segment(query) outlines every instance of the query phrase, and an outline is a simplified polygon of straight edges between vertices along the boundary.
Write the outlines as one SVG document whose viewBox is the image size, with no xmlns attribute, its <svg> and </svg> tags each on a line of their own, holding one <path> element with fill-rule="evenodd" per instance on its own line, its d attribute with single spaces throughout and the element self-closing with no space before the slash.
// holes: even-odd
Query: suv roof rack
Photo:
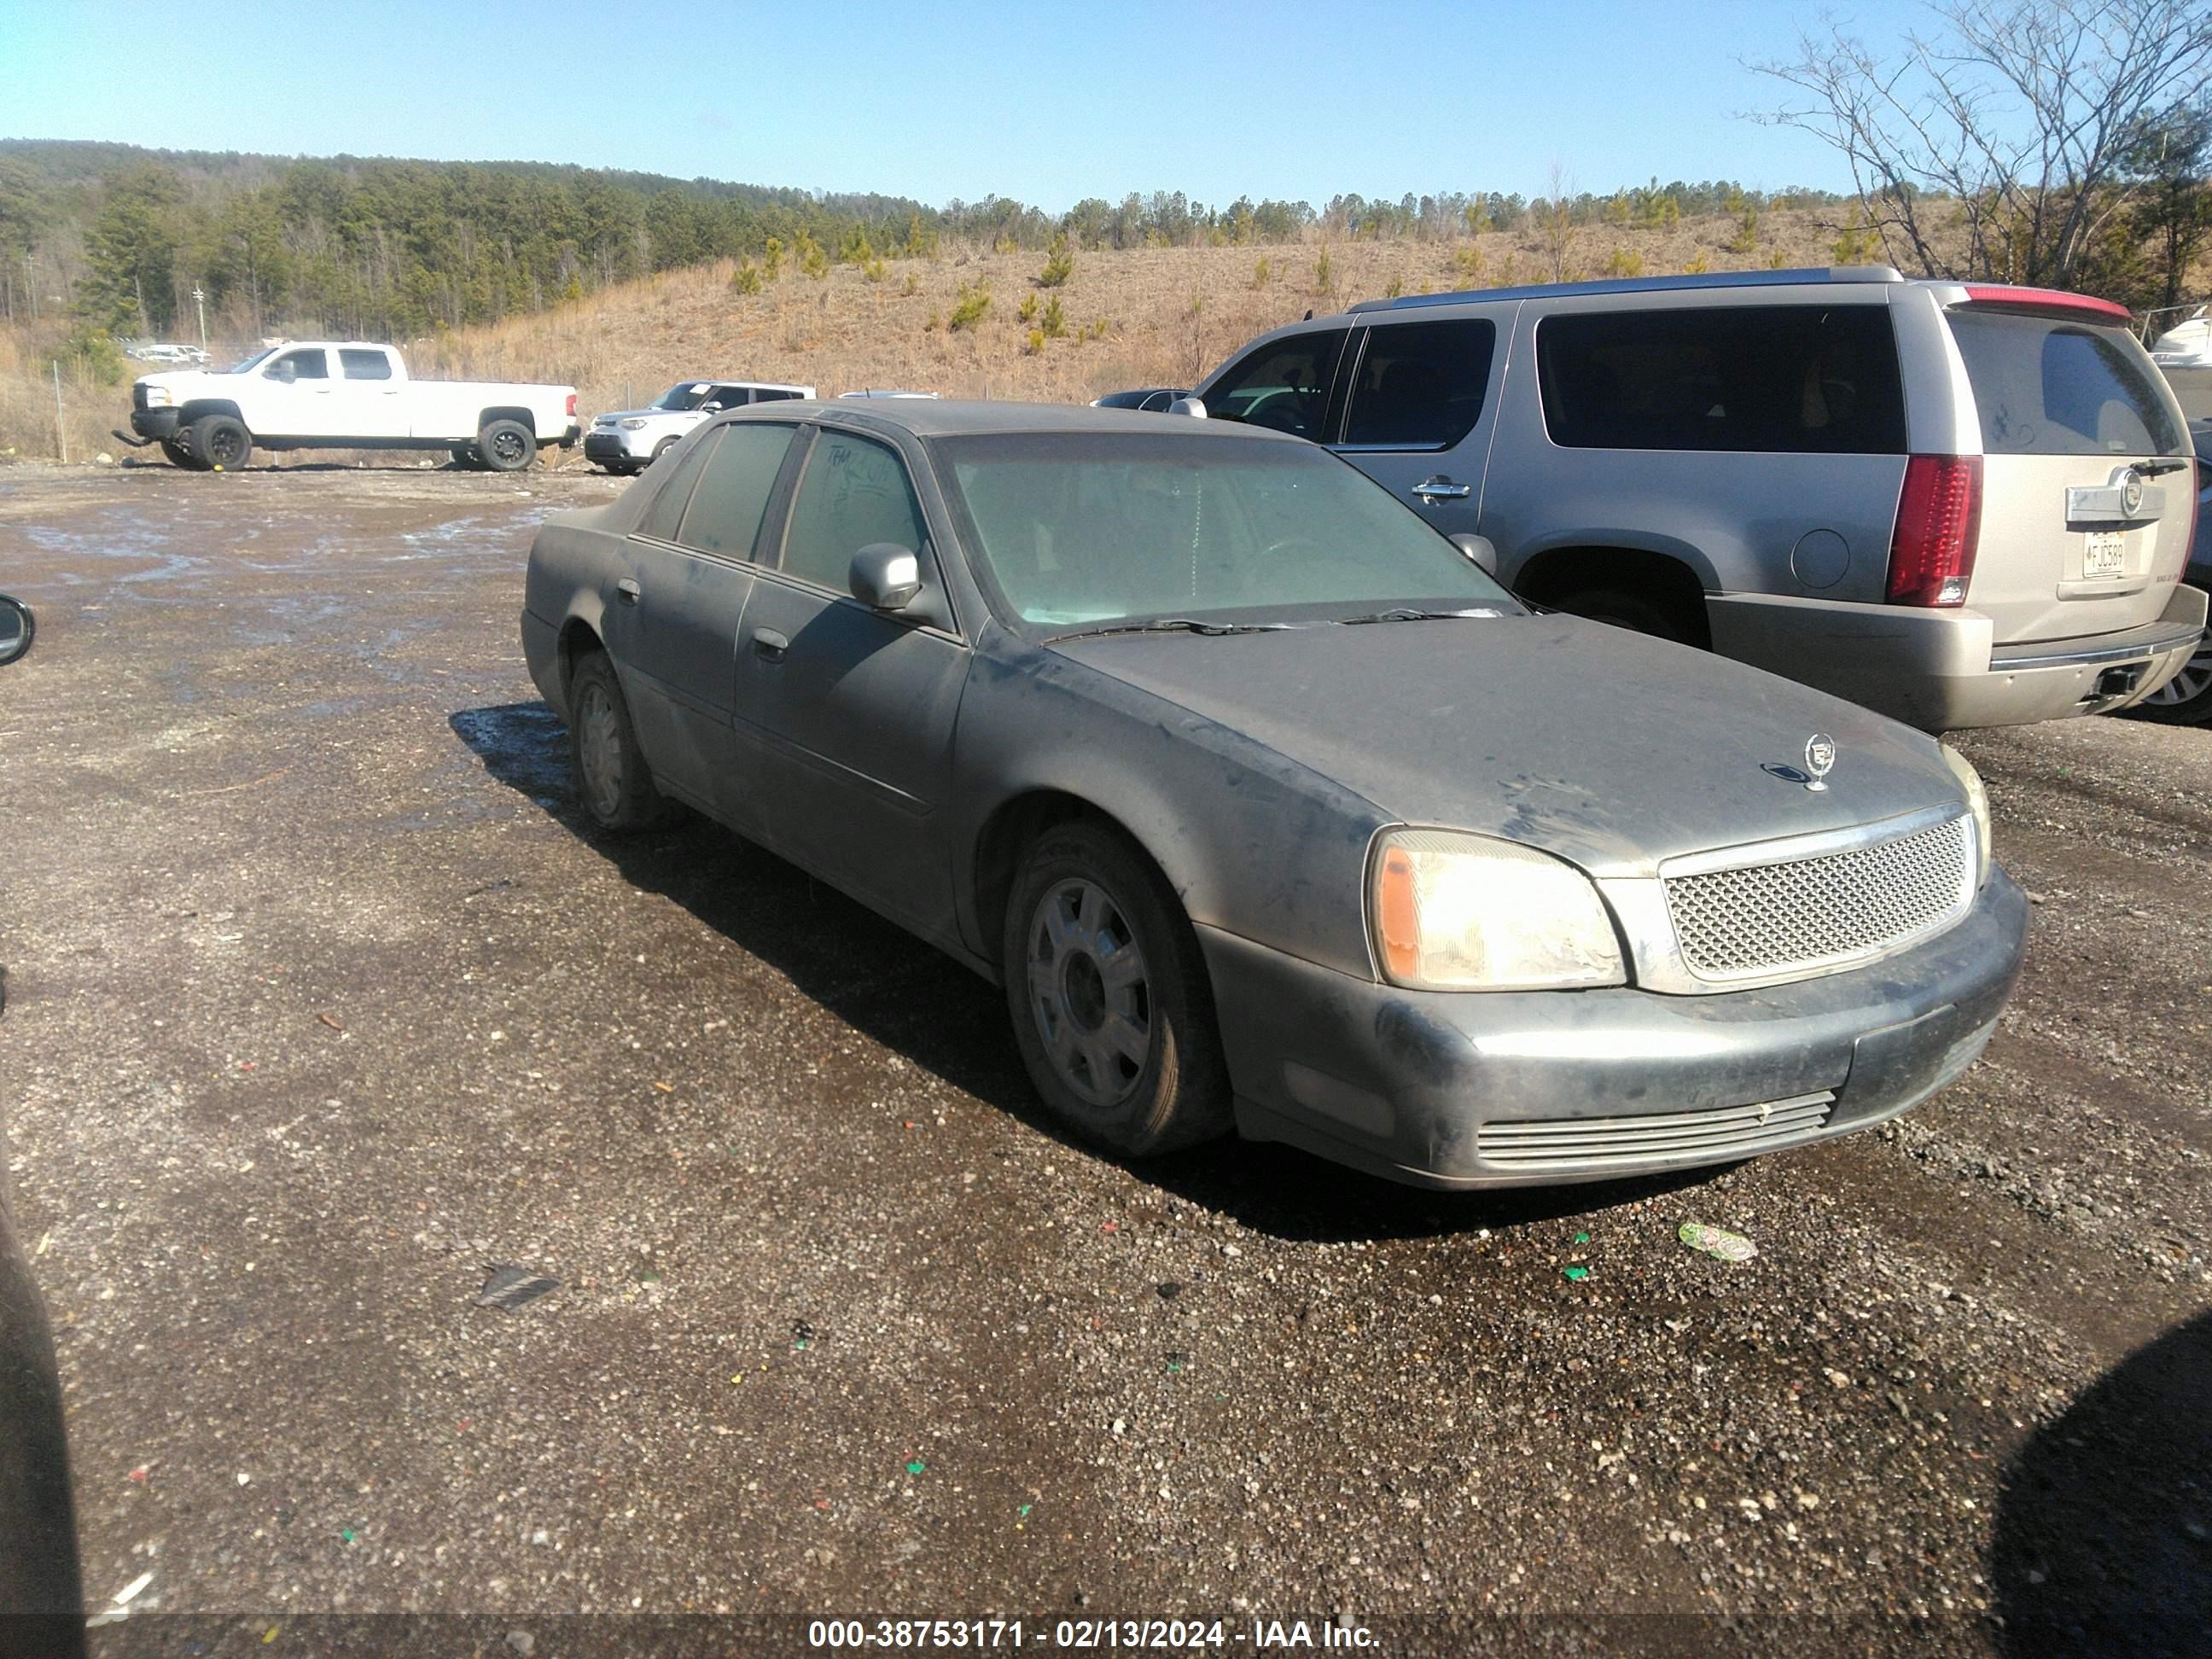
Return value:
<svg viewBox="0 0 2212 1659">
<path fill-rule="evenodd" d="M 1357 302 L 1347 308 L 1350 313 L 1407 308 L 1494 300 L 1767 287 L 1814 283 L 1898 283 L 1905 280 L 1899 270 L 1885 265 L 1796 268 L 1610 279 L 1456 291 Z"/>
</svg>

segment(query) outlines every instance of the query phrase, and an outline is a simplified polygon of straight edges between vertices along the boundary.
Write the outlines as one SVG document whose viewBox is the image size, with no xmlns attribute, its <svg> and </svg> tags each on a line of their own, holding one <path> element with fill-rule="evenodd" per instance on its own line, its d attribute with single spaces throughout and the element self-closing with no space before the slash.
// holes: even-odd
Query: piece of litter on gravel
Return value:
<svg viewBox="0 0 2212 1659">
<path fill-rule="evenodd" d="M 151 1583 L 154 1574 L 149 1571 L 142 1574 L 113 1595 L 112 1604 L 118 1607 L 125 1606 L 140 1594 Z"/>
<path fill-rule="evenodd" d="M 1591 1237 L 1588 1231 L 1581 1231 L 1577 1234 L 1573 1242 L 1577 1244 L 1589 1243 Z"/>
<path fill-rule="evenodd" d="M 241 1471 L 235 1475 L 236 1483 L 239 1486 L 243 1487 L 251 1484 L 252 1479 L 251 1473 Z"/>
<path fill-rule="evenodd" d="M 1585 1266 L 1569 1266 L 1564 1269 L 1565 1277 L 1571 1281 L 1577 1283 L 1588 1279 L 1590 1269 Z"/>
<path fill-rule="evenodd" d="M 919 1476 L 926 1472 L 927 1465 L 923 1460 L 916 1459 L 909 1461 L 906 1467 L 907 1472 L 909 1475 Z"/>
<path fill-rule="evenodd" d="M 537 1274 L 526 1268 L 512 1265 L 495 1267 L 487 1279 L 477 1300 L 477 1305 L 495 1307 L 510 1313 L 559 1287 L 558 1279 Z"/>
<path fill-rule="evenodd" d="M 1158 1294 L 1164 1299 L 1172 1300 L 1180 1294 L 1183 1287 L 1180 1282 L 1170 1281 L 1158 1284 L 1156 1287 Z"/>
<path fill-rule="evenodd" d="M 349 1545 L 356 1542 L 356 1534 L 350 1528 L 341 1529 L 341 1536 L 343 1541 Z"/>
<path fill-rule="evenodd" d="M 806 1348 L 815 1335 L 814 1328 L 805 1319 L 793 1321 L 792 1327 L 792 1336 L 796 1347 L 801 1349 Z"/>
<path fill-rule="evenodd" d="M 1165 1357 L 1165 1364 L 1166 1370 L 1170 1373 L 1179 1373 L 1184 1367 L 1184 1356 L 1180 1352 L 1170 1352 Z"/>
<path fill-rule="evenodd" d="M 319 1022 L 332 1030 L 343 1032 L 345 1027 L 328 1012 L 320 1012 L 317 1017 Z"/>
<path fill-rule="evenodd" d="M 1716 1226 L 1692 1221 L 1685 1221 L 1678 1231 L 1678 1238 L 1690 1248 L 1733 1263 L 1747 1261 L 1757 1255 L 1756 1245 L 1747 1237 Z"/>
</svg>

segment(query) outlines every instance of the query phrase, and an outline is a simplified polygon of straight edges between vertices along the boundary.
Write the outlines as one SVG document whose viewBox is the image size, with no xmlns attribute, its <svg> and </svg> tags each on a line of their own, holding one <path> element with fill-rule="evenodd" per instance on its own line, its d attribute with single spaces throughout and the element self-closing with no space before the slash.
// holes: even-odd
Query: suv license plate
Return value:
<svg viewBox="0 0 2212 1659">
<path fill-rule="evenodd" d="M 2086 579 L 2120 577 L 2125 573 L 2125 547 L 2123 532 L 2091 532 L 2087 538 L 2083 573 Z"/>
</svg>

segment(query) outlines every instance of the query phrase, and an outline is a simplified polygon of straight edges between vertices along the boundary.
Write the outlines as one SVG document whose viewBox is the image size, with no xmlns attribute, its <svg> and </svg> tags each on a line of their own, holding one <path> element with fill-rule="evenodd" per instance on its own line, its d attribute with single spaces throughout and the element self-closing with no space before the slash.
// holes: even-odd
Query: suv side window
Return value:
<svg viewBox="0 0 2212 1659">
<path fill-rule="evenodd" d="M 1208 416 L 1249 423 L 1319 441 L 1337 365 L 1349 330 L 1334 329 L 1301 333 L 1259 348 L 1216 380 L 1206 398 Z"/>
<path fill-rule="evenodd" d="M 663 481 L 654 499 L 638 523 L 636 533 L 662 541 L 673 542 L 678 539 L 678 529 L 705 460 L 720 441 L 723 428 L 710 428 L 691 448 L 669 477 Z M 665 461 L 653 467 L 652 472 L 660 472 L 667 465 Z"/>
<path fill-rule="evenodd" d="M 750 399 L 749 389 L 741 386 L 718 385 L 714 386 L 705 402 L 718 404 L 724 411 L 732 410 L 745 406 Z"/>
<path fill-rule="evenodd" d="M 1470 319 L 1374 326 L 1369 333 L 1352 390 L 1343 443 L 1352 447 L 1403 449 L 1447 449 L 1458 443 L 1474 427 L 1482 412 L 1495 345 L 1496 330 L 1492 320 Z"/>
<path fill-rule="evenodd" d="M 686 547 L 732 559 L 750 560 L 767 504 L 797 428 L 789 426 L 738 424 L 727 427 L 693 490 L 675 539 Z"/>
<path fill-rule="evenodd" d="M 390 361 L 383 352 L 358 349 L 340 349 L 343 378 L 354 380 L 385 380 L 392 378 Z"/>
<path fill-rule="evenodd" d="M 1552 443 L 1566 447 L 1817 453 L 1903 453 L 1906 447 L 1904 401 L 1893 330 L 1885 306 L 1716 307 L 1550 316 L 1537 325 L 1537 359 L 1545 421 Z"/>
<path fill-rule="evenodd" d="M 904 467 L 896 453 L 881 444 L 841 431 L 825 430 L 819 434 L 809 458 L 791 511 L 780 565 L 786 573 L 841 593 L 848 592 L 851 558 L 860 548 L 876 543 L 893 543 L 922 553 L 929 544 L 926 524 Z"/>
</svg>

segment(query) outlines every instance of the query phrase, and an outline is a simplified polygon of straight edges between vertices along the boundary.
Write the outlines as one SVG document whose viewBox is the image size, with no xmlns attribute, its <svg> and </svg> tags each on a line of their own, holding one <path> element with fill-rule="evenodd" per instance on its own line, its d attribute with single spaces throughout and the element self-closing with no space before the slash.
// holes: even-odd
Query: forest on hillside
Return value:
<svg viewBox="0 0 2212 1659">
<path fill-rule="evenodd" d="M 902 197 L 829 193 L 562 166 L 150 151 L 121 144 L 0 141 L 0 314 L 16 323 L 64 314 L 78 328 L 112 337 L 196 337 L 195 289 L 203 294 L 210 336 L 238 340 L 279 330 L 401 339 L 538 311 L 626 280 L 720 258 L 786 258 L 804 266 L 933 254 L 946 240 L 995 249 L 1043 247 L 1058 237 L 1075 249 L 1275 243 L 1305 237 L 1440 238 L 1520 225 L 1535 213 L 1665 226 L 1686 217 L 1838 201 L 1815 191 L 1767 196 L 1727 181 L 1679 182 L 1533 203 L 1516 194 L 1462 191 L 1372 198 L 1342 194 L 1322 204 L 1245 198 L 1211 206 L 1173 191 L 1083 200 L 1061 215 L 997 196 L 933 207 Z"/>
</svg>

